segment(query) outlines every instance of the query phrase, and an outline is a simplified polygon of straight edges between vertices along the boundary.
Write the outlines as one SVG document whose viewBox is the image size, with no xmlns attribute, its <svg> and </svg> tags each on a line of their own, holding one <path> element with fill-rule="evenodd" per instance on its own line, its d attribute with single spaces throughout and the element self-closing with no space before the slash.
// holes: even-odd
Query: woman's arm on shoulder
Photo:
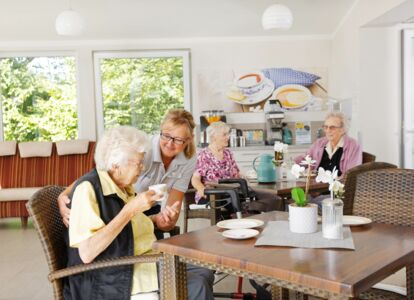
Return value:
<svg viewBox="0 0 414 300">
<path fill-rule="evenodd" d="M 71 185 L 70 185 L 59 195 L 57 200 L 60 214 L 63 220 L 64 225 L 67 227 L 69 226 L 70 213 L 70 209 L 66 206 L 70 203 L 70 200 L 68 196 L 73 187 L 75 183 L 74 181 Z"/>
</svg>

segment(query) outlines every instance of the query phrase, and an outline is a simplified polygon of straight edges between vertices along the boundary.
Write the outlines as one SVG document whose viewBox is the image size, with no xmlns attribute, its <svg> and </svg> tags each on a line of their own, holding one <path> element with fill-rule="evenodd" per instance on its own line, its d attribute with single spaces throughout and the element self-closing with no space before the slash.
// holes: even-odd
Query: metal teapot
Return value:
<svg viewBox="0 0 414 300">
<path fill-rule="evenodd" d="M 267 183 L 275 182 L 276 181 L 276 177 L 275 168 L 274 164 L 272 163 L 273 155 L 267 154 L 262 154 L 254 159 L 253 162 L 253 168 L 256 172 L 257 174 L 257 178 L 258 182 Z M 259 157 L 260 158 L 260 162 L 258 167 L 256 167 L 256 161 Z"/>
</svg>

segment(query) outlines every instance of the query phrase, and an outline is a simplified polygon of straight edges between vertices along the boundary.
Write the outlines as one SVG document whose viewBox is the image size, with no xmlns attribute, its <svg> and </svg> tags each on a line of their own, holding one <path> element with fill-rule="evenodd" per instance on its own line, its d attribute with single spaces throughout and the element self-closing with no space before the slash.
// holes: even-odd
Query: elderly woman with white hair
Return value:
<svg viewBox="0 0 414 300">
<path fill-rule="evenodd" d="M 157 196 L 154 191 L 149 190 L 136 195 L 133 185 L 137 180 L 144 168 L 144 155 L 149 145 L 146 134 L 132 127 L 126 126 L 122 126 L 108 130 L 99 141 L 96 146 L 95 155 L 96 168 L 83 176 L 76 181 L 69 195 L 71 199 L 71 216 L 69 221 L 67 254 L 69 266 L 115 257 L 137 255 L 151 253 L 153 243 L 156 239 L 154 232 L 155 219 L 149 217 L 144 214 L 162 196 Z M 137 299 L 154 300 L 158 299 L 158 286 L 157 269 L 155 263 L 121 266 L 91 271 L 77 275 L 69 276 L 64 285 L 64 299 Z M 192 289 L 199 291 L 208 289 L 208 285 L 201 279 L 192 279 Z M 212 299 L 204 295 L 202 291 L 192 299 Z"/>
<path fill-rule="evenodd" d="M 320 167 L 332 171 L 335 167 L 338 171 L 338 176 L 342 176 L 346 171 L 362 163 L 362 149 L 358 142 L 347 135 L 348 125 L 348 121 L 344 114 L 337 112 L 332 112 L 326 116 L 323 127 L 325 134 L 325 136 L 316 140 L 305 154 L 295 158 L 295 162 L 299 163 L 308 155 L 316 162 L 314 166 L 317 170 Z"/>
<path fill-rule="evenodd" d="M 156 240 L 153 231 L 153 222 L 143 212 L 149 209 L 158 198 L 152 190 L 136 195 L 132 186 L 136 181 L 143 169 L 144 154 L 149 144 L 145 133 L 131 127 L 124 126 L 108 130 L 97 144 L 95 155 L 96 168 L 77 180 L 70 193 L 71 203 L 71 214 L 69 230 L 69 244 L 67 249 L 68 261 L 69 266 L 115 257 L 134 255 L 138 255 L 151 252 L 152 243 Z M 157 270 L 155 264 L 138 264 L 134 266 L 123 266 L 92 271 L 78 275 L 70 276 L 64 286 L 64 299 L 130 299 L 132 295 L 158 291 Z"/>
<path fill-rule="evenodd" d="M 206 182 L 218 182 L 219 179 L 235 178 L 239 178 L 239 169 L 234 159 L 232 152 L 227 148 L 228 144 L 230 127 L 226 123 L 219 121 L 211 124 L 207 129 L 207 134 L 210 141 L 209 146 L 198 153 L 196 165 L 191 182 L 193 186 L 197 191 L 196 196 L 196 202 L 201 204 L 207 202 L 202 198 L 205 198 L 204 191 Z"/>
</svg>

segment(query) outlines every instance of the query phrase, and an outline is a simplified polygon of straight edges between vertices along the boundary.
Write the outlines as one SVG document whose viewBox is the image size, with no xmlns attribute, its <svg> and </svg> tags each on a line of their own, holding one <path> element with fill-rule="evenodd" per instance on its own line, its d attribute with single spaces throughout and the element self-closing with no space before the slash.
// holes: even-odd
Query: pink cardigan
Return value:
<svg viewBox="0 0 414 300">
<path fill-rule="evenodd" d="M 343 153 L 340 162 L 340 169 L 342 173 L 342 177 L 345 172 L 351 168 L 361 164 L 362 162 L 362 151 L 361 147 L 356 140 L 344 134 L 344 138 Z M 322 137 L 314 142 L 304 155 L 298 156 L 294 159 L 296 163 L 300 163 L 305 157 L 307 155 L 311 156 L 313 160 L 316 160 L 316 164 L 314 166 L 316 169 L 320 163 L 326 146 L 329 140 L 325 137 Z"/>
</svg>

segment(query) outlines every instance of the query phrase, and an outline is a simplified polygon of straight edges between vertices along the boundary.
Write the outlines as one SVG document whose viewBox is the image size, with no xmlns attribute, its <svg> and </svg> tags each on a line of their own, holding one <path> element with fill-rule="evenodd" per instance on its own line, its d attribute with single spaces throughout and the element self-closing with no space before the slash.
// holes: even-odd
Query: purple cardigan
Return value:
<svg viewBox="0 0 414 300">
<path fill-rule="evenodd" d="M 344 134 L 344 138 L 343 153 L 340 162 L 340 169 L 342 173 L 342 177 L 345 172 L 351 168 L 361 164 L 362 162 L 362 151 L 361 147 L 356 140 Z M 311 156 L 313 160 L 316 160 L 315 169 L 319 166 L 326 146 L 329 140 L 326 137 L 322 137 L 314 142 L 304 155 L 298 156 L 294 159 L 296 163 L 300 163 L 305 157 L 307 155 Z"/>
</svg>

